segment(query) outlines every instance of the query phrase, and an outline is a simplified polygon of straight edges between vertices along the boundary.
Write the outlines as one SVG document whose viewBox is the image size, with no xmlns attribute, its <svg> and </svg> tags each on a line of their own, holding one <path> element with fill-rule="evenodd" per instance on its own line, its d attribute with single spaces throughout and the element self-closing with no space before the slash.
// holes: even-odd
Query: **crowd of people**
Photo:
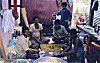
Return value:
<svg viewBox="0 0 100 63">
<path fill-rule="evenodd" d="M 100 63 L 100 41 L 99 41 L 94 37 L 87 35 L 85 36 L 83 41 L 81 40 L 79 35 L 78 30 L 74 29 L 70 29 L 69 26 L 70 26 L 69 23 L 71 23 L 72 17 L 72 13 L 66 8 L 68 4 L 66 2 L 62 2 L 62 9 L 56 14 L 61 15 L 61 19 L 59 20 L 60 19 L 55 19 L 54 22 L 53 27 L 52 40 L 54 43 L 52 44 L 64 44 L 67 46 L 62 47 L 63 51 L 61 52 L 61 56 L 67 56 L 67 62 L 78 61 L 81 63 L 85 63 L 85 58 L 87 59 L 88 63 L 96 63 L 97 60 L 97 63 Z M 43 32 L 42 32 L 44 29 L 43 25 L 39 22 L 41 21 L 39 16 L 33 16 L 32 20 L 30 24 L 26 23 L 28 22 L 26 16 L 25 8 L 20 9 L 22 10 L 22 16 L 25 23 L 22 27 L 22 33 L 21 35 L 17 37 L 17 40 L 15 45 L 16 51 L 16 58 L 19 59 L 36 59 L 40 57 L 39 53 L 40 45 L 41 44 L 48 44 L 50 40 L 44 37 L 43 36 Z M 78 20 L 77 21 L 77 25 L 85 25 L 84 20 L 84 18 L 83 20 L 81 16 L 80 16 Z"/>
<path fill-rule="evenodd" d="M 90 63 L 100 62 L 99 54 L 100 50 L 99 49 L 100 46 L 98 45 L 97 44 L 99 44 L 99 41 L 95 38 L 90 36 L 89 38 L 88 35 L 86 37 L 84 41 L 82 41 L 79 37 L 79 35 L 77 35 L 77 31 L 78 30 L 74 29 L 69 30 L 69 32 L 66 30 L 64 26 L 60 24 L 60 20 L 55 20 L 53 27 L 53 34 L 52 38 L 53 36 L 52 40 L 53 40 L 55 44 L 66 44 L 66 46 L 70 47 L 68 48 L 64 47 L 63 50 L 64 48 L 64 52 L 61 53 L 62 56 L 66 56 L 64 55 L 68 56 L 68 57 L 67 61 L 70 62 L 76 60 L 81 62 L 79 63 L 85 63 L 85 58 L 87 58 L 87 61 Z M 42 32 L 43 28 L 42 24 L 39 23 L 39 16 L 38 18 L 37 16 L 33 18 L 34 22 L 34 23 L 30 25 L 30 28 L 26 27 L 23 27 L 22 30 L 22 35 L 18 37 L 16 44 L 17 54 L 18 57 L 16 58 L 39 58 L 39 54 L 38 54 L 39 52 L 40 44 L 47 44 L 49 41 L 49 39 L 47 39 L 42 36 Z M 92 46 L 97 46 L 98 48 L 94 47 Z M 95 45 L 91 45 L 95 43 L 96 45 Z M 86 48 L 86 51 L 83 49 Z M 85 44 L 86 46 L 83 45 Z M 36 55 L 31 55 L 34 54 Z M 72 46 L 73 45 L 75 46 Z"/>
</svg>

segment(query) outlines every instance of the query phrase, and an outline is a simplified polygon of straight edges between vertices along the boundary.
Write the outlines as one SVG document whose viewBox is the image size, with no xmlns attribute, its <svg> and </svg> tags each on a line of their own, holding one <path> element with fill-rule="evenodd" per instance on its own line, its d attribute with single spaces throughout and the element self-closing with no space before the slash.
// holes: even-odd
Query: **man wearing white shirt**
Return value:
<svg viewBox="0 0 100 63">
<path fill-rule="evenodd" d="M 22 58 L 20 59 L 26 58 L 26 51 L 30 50 L 29 49 L 29 45 L 30 47 L 31 43 L 27 38 L 29 35 L 29 28 L 25 27 L 25 29 L 23 26 L 22 30 L 22 34 L 24 35 L 19 36 L 16 43 L 16 48 L 17 54 L 17 58 Z"/>
<path fill-rule="evenodd" d="M 40 20 L 38 16 L 34 16 L 36 17 L 33 17 L 34 24 L 33 22 L 30 26 L 30 30 L 32 33 L 32 37 L 33 39 L 37 39 L 42 40 L 42 32 L 40 32 L 44 29 L 43 28 L 42 24 L 39 23 Z"/>
</svg>

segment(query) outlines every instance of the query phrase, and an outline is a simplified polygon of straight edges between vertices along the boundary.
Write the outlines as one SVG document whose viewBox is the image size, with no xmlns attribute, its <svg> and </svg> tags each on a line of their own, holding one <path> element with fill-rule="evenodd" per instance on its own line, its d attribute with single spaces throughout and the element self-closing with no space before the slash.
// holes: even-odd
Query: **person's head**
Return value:
<svg viewBox="0 0 100 63">
<path fill-rule="evenodd" d="M 66 2 L 62 2 L 62 4 L 61 4 L 63 9 L 65 9 L 67 7 L 67 3 Z"/>
<path fill-rule="evenodd" d="M 80 15 L 79 18 L 80 21 L 83 22 L 84 22 L 84 20 L 83 15 Z"/>
<path fill-rule="evenodd" d="M 58 19 L 54 21 L 54 24 L 55 26 L 59 26 L 60 24 L 60 20 Z"/>
<path fill-rule="evenodd" d="M 77 32 L 76 29 L 71 29 L 70 32 L 70 36 L 73 37 L 77 36 Z"/>
<path fill-rule="evenodd" d="M 81 14 L 80 13 L 79 18 L 83 18 L 83 14 Z"/>
<path fill-rule="evenodd" d="M 38 16 L 34 16 L 33 19 L 34 23 L 39 23 L 40 19 Z"/>
<path fill-rule="evenodd" d="M 22 34 L 26 37 L 28 37 L 30 35 L 29 28 L 27 27 L 22 27 Z"/>
<path fill-rule="evenodd" d="M 58 19 L 54 21 L 54 24 L 56 29 L 60 29 L 60 19 L 59 21 Z"/>
</svg>

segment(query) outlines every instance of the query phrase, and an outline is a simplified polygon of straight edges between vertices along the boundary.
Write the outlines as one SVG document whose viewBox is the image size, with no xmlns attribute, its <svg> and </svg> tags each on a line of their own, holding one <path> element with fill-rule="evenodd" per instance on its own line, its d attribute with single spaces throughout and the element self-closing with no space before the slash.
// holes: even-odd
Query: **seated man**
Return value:
<svg viewBox="0 0 100 63">
<path fill-rule="evenodd" d="M 61 43 L 62 43 L 62 39 L 63 40 L 63 44 L 64 44 L 66 39 L 67 39 L 68 33 L 65 28 L 64 26 L 60 25 L 60 20 L 55 20 L 53 28 L 53 33 L 54 37 L 53 40 L 56 44 Z"/>
<path fill-rule="evenodd" d="M 76 60 L 77 57 L 77 59 L 80 63 L 84 63 L 84 49 L 82 41 L 80 40 L 77 34 L 77 33 L 76 29 L 71 29 L 70 32 L 70 41 L 69 46 L 70 48 L 68 52 L 66 53 L 71 57 L 69 58 L 71 61 Z M 72 48 L 72 43 L 74 46 Z"/>
<path fill-rule="evenodd" d="M 23 27 L 22 30 L 22 35 L 18 37 L 17 41 L 15 47 L 16 45 L 16 51 L 18 60 L 19 59 L 25 59 L 27 55 L 27 52 L 31 51 L 35 52 L 33 51 L 37 51 L 39 50 L 31 49 L 28 47 L 32 44 L 31 43 L 27 38 L 29 35 L 29 28 L 25 27 Z"/>
<path fill-rule="evenodd" d="M 42 37 L 42 33 L 43 27 L 41 23 L 39 23 L 40 19 L 38 16 L 34 16 L 36 17 L 33 17 L 33 22 L 35 22 L 30 25 L 30 30 L 32 34 L 32 38 L 36 41 L 40 43 L 41 42 L 48 42 L 49 40 Z"/>
</svg>

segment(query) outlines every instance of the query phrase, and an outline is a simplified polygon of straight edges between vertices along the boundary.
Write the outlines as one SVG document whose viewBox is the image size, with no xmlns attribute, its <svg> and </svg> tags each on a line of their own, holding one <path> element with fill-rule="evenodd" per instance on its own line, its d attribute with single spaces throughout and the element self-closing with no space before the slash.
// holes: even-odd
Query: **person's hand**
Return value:
<svg viewBox="0 0 100 63">
<path fill-rule="evenodd" d="M 65 20 L 65 22 L 71 22 L 69 20 Z"/>
<path fill-rule="evenodd" d="M 58 38 L 61 38 L 61 36 L 58 36 Z"/>
<path fill-rule="evenodd" d="M 62 38 L 62 36 L 58 36 L 58 38 Z"/>
<path fill-rule="evenodd" d="M 30 51 L 34 51 L 39 52 L 39 50 L 35 49 L 29 48 Z"/>
<path fill-rule="evenodd" d="M 71 21 L 67 20 L 64 21 L 68 23 L 68 25 L 71 25 Z"/>
</svg>

